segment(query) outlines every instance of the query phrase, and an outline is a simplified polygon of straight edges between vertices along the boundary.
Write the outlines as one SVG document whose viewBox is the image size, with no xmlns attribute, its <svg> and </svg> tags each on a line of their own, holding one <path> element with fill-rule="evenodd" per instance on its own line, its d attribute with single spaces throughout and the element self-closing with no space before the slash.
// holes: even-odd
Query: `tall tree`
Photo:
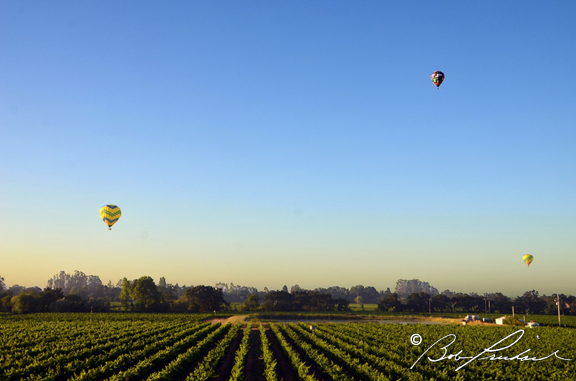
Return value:
<svg viewBox="0 0 576 381">
<path fill-rule="evenodd" d="M 26 292 L 27 288 L 24 286 L 20 286 L 16 284 L 17 285 L 10 286 L 8 290 L 15 296 L 20 295 L 18 294 L 22 293 Z"/>
<path fill-rule="evenodd" d="M 424 292 L 429 294 L 432 296 L 439 294 L 438 290 L 430 285 L 428 282 L 424 282 L 417 279 L 407 280 L 399 279 L 396 285 L 395 292 L 401 297 L 407 297 L 411 294 Z"/>
<path fill-rule="evenodd" d="M 124 309 L 125 310 L 127 310 L 129 306 L 131 306 L 132 299 L 131 298 L 131 286 L 129 282 L 125 276 L 122 280 L 122 288 L 120 293 L 119 298 Z"/>
<path fill-rule="evenodd" d="M 150 276 L 143 276 L 135 281 L 131 288 L 131 295 L 135 302 L 137 309 L 141 311 L 154 312 L 159 312 L 162 308 L 161 304 L 163 298 L 154 281 Z"/>
<path fill-rule="evenodd" d="M 356 285 L 356 286 L 351 287 L 349 292 L 349 296 L 355 304 L 356 302 L 356 298 L 359 296 L 363 296 L 364 292 L 364 286 L 360 285 Z"/>
<path fill-rule="evenodd" d="M 174 310 L 174 304 L 175 302 L 178 298 L 177 294 L 178 290 L 177 290 L 176 286 L 172 285 L 173 284 L 169 284 L 163 289 L 159 289 L 162 295 L 163 299 L 163 303 L 168 305 L 170 310 Z"/>
<path fill-rule="evenodd" d="M 342 298 L 346 299 L 348 297 L 349 291 L 349 290 L 343 287 L 335 286 L 333 286 L 326 289 L 324 288 L 316 288 L 315 291 L 322 293 L 331 295 L 332 298 L 336 300 Z"/>
<path fill-rule="evenodd" d="M 89 294 L 97 292 L 99 286 L 103 285 L 99 277 L 92 275 L 87 275 L 80 271 L 76 270 L 73 274 L 68 274 L 63 271 L 53 276 L 47 283 L 47 287 L 53 289 L 61 289 L 65 296 L 75 288 L 77 295 L 80 289 L 87 295 L 80 295 L 87 298 Z"/>
<path fill-rule="evenodd" d="M 301 287 L 297 284 L 293 286 L 292 285 L 290 292 L 292 294 L 297 293 L 295 292 L 303 291 Z"/>
<path fill-rule="evenodd" d="M 388 298 L 391 294 L 392 293 L 389 287 L 388 289 L 387 287 L 386 291 L 380 292 L 379 299 L 378 301 L 382 300 L 384 298 Z"/>
<path fill-rule="evenodd" d="M 221 289 L 214 288 L 210 286 L 196 286 L 186 291 L 186 297 L 189 302 L 189 310 L 192 312 L 206 312 L 219 311 L 230 305 L 224 300 L 223 294 Z"/>
</svg>

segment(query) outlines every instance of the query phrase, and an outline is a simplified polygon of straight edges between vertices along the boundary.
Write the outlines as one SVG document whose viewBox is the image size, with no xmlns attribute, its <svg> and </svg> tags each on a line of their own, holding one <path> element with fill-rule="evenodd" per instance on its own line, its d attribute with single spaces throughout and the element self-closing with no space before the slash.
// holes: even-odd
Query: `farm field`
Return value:
<svg viewBox="0 0 576 381">
<path fill-rule="evenodd" d="M 64 314 L 0 315 L 0 380 L 306 380 L 576 380 L 576 329 L 548 327 L 525 329 L 510 327 L 445 325 L 354 323 L 314 323 L 315 331 L 310 331 L 310 323 L 292 323 L 257 321 L 244 321 L 248 316 L 234 316 L 202 314 Z M 491 346 L 495 349 L 511 346 L 505 350 L 485 354 L 480 357 L 495 356 L 491 359 L 477 359 L 469 363 L 461 357 L 475 357 Z M 515 334 L 503 343 L 493 346 L 511 334 Z M 546 358 L 530 362 L 529 358 Z"/>
</svg>

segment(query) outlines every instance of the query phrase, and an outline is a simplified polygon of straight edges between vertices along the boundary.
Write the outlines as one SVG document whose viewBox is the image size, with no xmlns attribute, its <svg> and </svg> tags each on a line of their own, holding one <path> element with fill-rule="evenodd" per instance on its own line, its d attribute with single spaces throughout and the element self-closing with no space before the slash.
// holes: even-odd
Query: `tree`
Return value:
<svg viewBox="0 0 576 381">
<path fill-rule="evenodd" d="M 186 297 L 189 302 L 189 311 L 194 312 L 206 312 L 219 311 L 229 306 L 229 304 L 224 299 L 222 290 L 209 286 L 196 286 L 186 291 Z"/>
<path fill-rule="evenodd" d="M 99 277 L 92 275 L 87 275 L 80 271 L 76 270 L 73 274 L 68 274 L 63 271 L 53 276 L 47 283 L 47 287 L 53 289 L 61 289 L 65 295 L 70 294 L 74 288 L 76 294 L 84 298 L 86 298 L 97 291 L 98 287 L 103 285 Z"/>
<path fill-rule="evenodd" d="M 173 302 L 171 306 L 171 310 L 174 312 L 187 312 L 189 308 L 189 302 L 186 296 L 184 295 L 183 295 Z"/>
<path fill-rule="evenodd" d="M 520 312 L 523 310 L 527 313 L 540 314 L 544 313 L 548 304 L 545 298 L 543 299 L 539 297 L 538 291 L 534 290 L 530 291 L 526 291 L 521 297 L 517 297 L 515 301 L 515 306 L 519 309 L 518 312 Z"/>
<path fill-rule="evenodd" d="M 11 302 L 12 306 L 12 312 L 17 314 L 21 314 L 32 313 L 36 311 L 36 299 L 33 294 L 26 293 L 22 293 L 12 298 Z"/>
<path fill-rule="evenodd" d="M 406 309 L 411 310 L 415 312 L 426 312 L 428 311 L 430 295 L 425 292 L 420 292 L 418 293 L 413 293 L 408 296 L 406 305 Z"/>
<path fill-rule="evenodd" d="M 271 291 L 265 295 L 265 301 L 263 305 L 263 309 L 267 311 L 292 311 L 293 307 L 294 295 L 287 292 L 281 291 Z"/>
<path fill-rule="evenodd" d="M 334 298 L 335 307 L 337 311 L 348 311 L 349 309 L 349 302 L 347 299 L 343 298 L 336 298 L 335 300 Z"/>
<path fill-rule="evenodd" d="M 159 289 L 163 297 L 163 299 L 164 303 L 168 305 L 170 309 L 170 310 L 174 310 L 174 304 L 177 299 L 178 299 L 177 294 L 178 290 L 177 289 L 174 285 L 170 284 L 167 284 L 163 289 L 161 288 Z"/>
<path fill-rule="evenodd" d="M 125 310 L 127 310 L 129 306 L 131 306 L 132 301 L 131 296 L 131 286 L 129 282 L 125 276 L 122 281 L 122 287 L 121 292 L 119 296 L 119 298 L 124 309 Z"/>
<path fill-rule="evenodd" d="M 254 311 L 258 310 L 259 306 L 259 299 L 258 294 L 254 294 L 249 296 L 248 296 L 247 300 L 244 303 L 241 308 L 242 311 Z"/>
<path fill-rule="evenodd" d="M 355 303 L 357 296 L 361 296 L 363 300 L 363 303 L 378 303 L 380 296 L 379 292 L 375 288 L 371 286 L 365 287 L 361 285 L 358 285 L 351 288 L 349 292 L 349 296 Z"/>
<path fill-rule="evenodd" d="M 460 293 L 451 298 L 451 303 L 455 303 L 456 309 L 457 309 L 463 312 L 480 312 L 485 310 L 485 305 L 484 298 L 480 296 L 473 294 L 461 294 Z"/>
<path fill-rule="evenodd" d="M 64 297 L 63 293 L 61 289 L 56 289 L 54 290 L 50 288 L 46 288 L 42 293 L 38 295 L 37 308 L 37 312 L 49 312 L 50 306 L 51 304 Z"/>
<path fill-rule="evenodd" d="M 292 294 L 293 294 L 299 291 L 303 291 L 301 287 L 297 284 L 293 286 L 292 285 L 290 292 Z"/>
<path fill-rule="evenodd" d="M 27 291 L 26 287 L 22 286 L 20 286 L 16 284 L 16 285 L 11 286 L 8 290 L 9 291 L 15 296 L 19 295 L 19 294 Z"/>
<path fill-rule="evenodd" d="M 365 289 L 363 285 L 357 285 L 352 287 L 351 286 L 349 293 L 349 298 L 351 298 L 354 303 L 357 303 L 357 300 L 356 300 L 358 296 L 363 296 L 364 292 L 364 288 Z"/>
<path fill-rule="evenodd" d="M 407 280 L 399 279 L 397 282 L 395 292 L 401 297 L 406 297 L 414 293 L 426 292 L 433 296 L 437 295 L 439 293 L 437 289 L 431 286 L 428 282 L 424 282 L 417 279 Z"/>
<path fill-rule="evenodd" d="M 131 295 L 135 302 L 136 309 L 140 311 L 151 312 L 159 312 L 163 309 L 162 302 L 162 296 L 153 280 L 150 276 L 144 276 L 134 281 L 134 282 L 131 288 Z"/>
<path fill-rule="evenodd" d="M 282 289 L 283 292 L 288 292 L 288 289 L 286 285 L 284 285 Z"/>
<path fill-rule="evenodd" d="M 65 298 L 65 299 L 69 304 L 70 313 L 71 312 L 80 312 L 85 310 L 85 306 L 84 305 L 85 299 L 83 299 L 77 295 L 73 294 L 68 294 Z"/>
<path fill-rule="evenodd" d="M 9 290 L 3 293 L 0 293 L 0 312 L 12 312 L 12 300 L 13 296 L 12 292 Z"/>
<path fill-rule="evenodd" d="M 71 287 L 71 286 L 67 287 L 70 282 L 69 279 L 70 276 L 65 273 L 65 271 L 61 271 L 60 273 L 53 276 L 53 278 L 49 279 L 47 283 L 47 287 L 52 288 L 59 288 L 63 290 L 67 293 L 68 293 Z"/>
<path fill-rule="evenodd" d="M 448 289 L 446 290 L 444 290 L 441 294 L 446 296 L 451 299 L 451 298 L 456 294 Z"/>
<path fill-rule="evenodd" d="M 499 292 L 492 295 L 491 300 L 490 306 L 490 310 L 496 313 L 510 313 L 513 305 L 511 299 Z"/>
<path fill-rule="evenodd" d="M 4 281 L 4 279 L 1 275 L 0 278 L 0 294 L 4 292 L 6 288 Z"/>
<path fill-rule="evenodd" d="M 378 305 L 377 309 L 380 311 L 384 312 L 389 311 L 393 311 L 398 312 L 403 310 L 403 306 L 399 298 L 397 293 L 391 293 L 388 298 L 382 299 Z"/>
<path fill-rule="evenodd" d="M 45 308 L 47 311 L 46 305 L 57 299 L 61 294 L 61 290 L 56 290 L 46 289 L 45 292 L 39 292 L 37 288 L 29 288 L 24 292 L 19 294 L 11 299 L 12 313 L 22 314 L 40 312 L 42 312 Z"/>
<path fill-rule="evenodd" d="M 347 288 L 337 286 L 333 286 L 326 289 L 324 288 L 318 288 L 314 290 L 321 293 L 332 295 L 331 296 L 334 300 L 341 298 L 347 299 L 349 292 Z"/>
<path fill-rule="evenodd" d="M 451 310 L 450 299 L 449 297 L 443 294 L 438 294 L 433 297 L 431 303 L 432 311 L 439 312 L 445 311 L 449 311 Z"/>
<path fill-rule="evenodd" d="M 568 299 L 567 303 L 568 313 L 572 315 L 576 315 L 576 297 L 573 296 L 569 296 Z"/>
<path fill-rule="evenodd" d="M 304 291 L 295 294 L 295 304 L 296 306 L 300 295 L 305 296 L 302 305 L 299 309 L 306 311 L 330 311 L 335 309 L 336 302 L 332 299 L 331 295 L 318 292 L 319 291 Z"/>
<path fill-rule="evenodd" d="M 391 294 L 392 293 L 390 289 L 391 288 L 387 288 L 386 291 L 381 291 L 379 294 L 379 296 L 378 303 L 381 299 L 388 298 Z"/>
</svg>

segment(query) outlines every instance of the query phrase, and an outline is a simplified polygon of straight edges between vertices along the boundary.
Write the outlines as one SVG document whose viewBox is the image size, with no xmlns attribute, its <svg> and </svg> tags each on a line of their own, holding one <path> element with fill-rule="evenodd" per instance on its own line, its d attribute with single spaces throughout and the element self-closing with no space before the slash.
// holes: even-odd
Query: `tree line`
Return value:
<svg viewBox="0 0 576 381">
<path fill-rule="evenodd" d="M 48 280 L 47 287 L 43 290 L 38 287 L 6 286 L 2 277 L 0 277 L 0 312 L 28 313 L 33 312 L 97 312 L 110 311 L 114 304 L 124 311 L 153 312 L 207 312 L 231 310 L 230 303 L 243 303 L 238 309 L 246 311 L 347 311 L 351 302 L 361 306 L 366 303 L 378 304 L 378 311 L 415 312 L 463 312 L 480 313 L 486 311 L 494 313 L 510 313 L 512 306 L 520 313 L 545 314 L 556 314 L 558 309 L 553 296 L 540 295 L 534 290 L 526 292 L 512 300 L 501 293 L 479 295 L 474 293 L 456 293 L 446 290 L 441 293 L 429 284 L 418 279 L 397 281 L 395 290 L 377 291 L 374 287 L 354 286 L 349 289 L 338 286 L 306 290 L 295 284 L 290 289 L 285 285 L 280 291 L 269 290 L 259 291 L 255 288 L 217 282 L 216 287 L 206 286 L 183 286 L 168 284 L 162 276 L 157 285 L 151 277 L 146 276 L 130 281 L 126 277 L 114 284 L 103 285 L 98 276 L 88 275 L 78 271 L 68 275 L 63 271 Z M 565 314 L 576 314 L 576 297 L 569 295 L 560 295 L 560 309 Z"/>
<path fill-rule="evenodd" d="M 0 294 L 0 312 L 10 312 L 19 314 L 45 312 L 106 312 L 110 310 L 110 302 L 96 299 L 85 299 L 75 294 L 64 295 L 61 289 L 57 289 L 45 288 L 42 292 L 35 289 L 31 289 L 13 296 L 9 290 Z"/>
<path fill-rule="evenodd" d="M 208 286 L 202 286 L 188 287 L 180 298 L 171 287 L 158 287 L 150 276 L 144 276 L 131 282 L 124 278 L 122 282 L 122 286 L 115 301 L 120 302 L 123 311 L 142 312 L 215 312 L 229 309 L 229 304 L 224 299 L 221 290 Z M 48 287 L 41 291 L 36 288 L 29 288 L 15 296 L 10 289 L 0 293 L 0 311 L 20 314 L 46 312 L 111 312 L 111 301 L 105 298 L 84 297 L 72 292 L 65 295 L 62 289 L 58 288 L 54 289 Z"/>
<path fill-rule="evenodd" d="M 310 312 L 315 311 L 349 311 L 349 301 L 343 298 L 338 298 L 334 299 L 330 294 L 323 293 L 316 291 L 304 290 L 300 290 L 289 293 L 284 290 L 270 291 L 264 295 L 264 301 L 261 305 L 258 294 L 250 295 L 245 302 L 240 308 L 241 311 L 306 311 Z"/>
<path fill-rule="evenodd" d="M 379 302 L 377 309 L 381 311 L 408 312 L 442 312 L 499 313 L 506 314 L 511 312 L 513 307 L 516 313 L 539 314 L 557 314 L 559 307 L 562 314 L 576 315 L 576 296 L 560 294 L 560 306 L 557 305 L 557 296 L 540 296 L 537 290 L 528 291 L 513 300 L 500 293 L 480 295 L 472 294 L 453 293 L 447 290 L 442 293 L 433 296 L 425 292 L 413 293 L 405 297 L 400 297 L 397 293 L 393 293 Z"/>
</svg>

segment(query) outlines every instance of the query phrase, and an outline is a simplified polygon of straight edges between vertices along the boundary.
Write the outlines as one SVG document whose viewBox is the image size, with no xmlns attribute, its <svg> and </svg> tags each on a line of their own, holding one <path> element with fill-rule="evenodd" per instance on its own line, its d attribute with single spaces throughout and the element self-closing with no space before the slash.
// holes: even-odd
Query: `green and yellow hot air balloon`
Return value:
<svg viewBox="0 0 576 381">
<path fill-rule="evenodd" d="M 111 227 L 117 222 L 121 215 L 121 211 L 119 207 L 115 205 L 104 205 L 100 210 L 100 217 L 109 228 L 111 231 Z"/>
<path fill-rule="evenodd" d="M 533 260 L 533 256 L 529 254 L 522 256 L 522 260 L 529 266 Z"/>
</svg>

